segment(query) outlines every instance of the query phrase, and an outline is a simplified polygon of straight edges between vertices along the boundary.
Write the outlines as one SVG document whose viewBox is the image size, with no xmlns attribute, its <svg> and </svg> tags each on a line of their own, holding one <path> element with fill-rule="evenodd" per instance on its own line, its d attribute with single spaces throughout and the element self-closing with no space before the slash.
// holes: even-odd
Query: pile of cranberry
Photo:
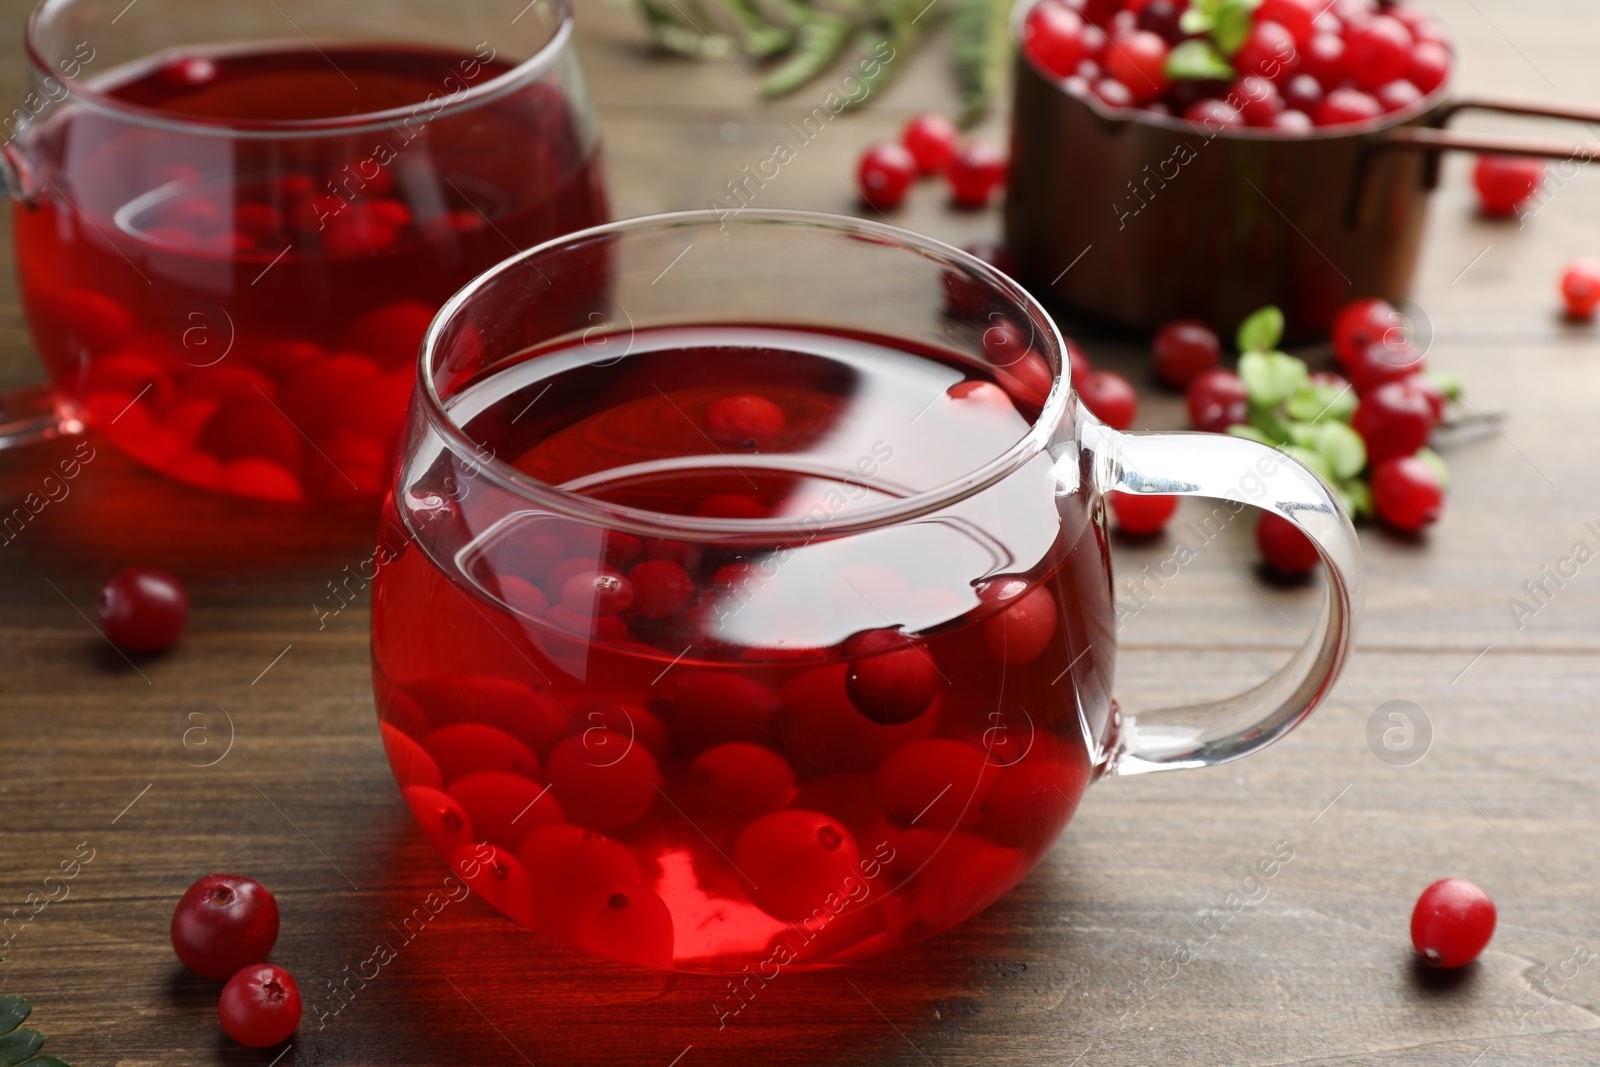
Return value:
<svg viewBox="0 0 1600 1067">
<path fill-rule="evenodd" d="M 195 975 L 225 982 L 219 998 L 219 1015 L 224 1031 L 238 1043 L 251 1047 L 268 1047 L 289 1038 L 298 1024 L 302 1011 L 301 997 L 294 979 L 283 968 L 264 962 L 277 940 L 280 920 L 276 899 L 264 886 L 249 878 L 228 874 L 212 874 L 193 883 L 179 901 L 171 923 L 171 941 L 177 958 Z"/>
<path fill-rule="evenodd" d="M 961 144 L 958 129 L 950 120 L 933 112 L 913 117 L 903 129 L 900 141 L 874 144 L 864 152 L 857 167 L 857 189 L 865 203 L 883 212 L 898 207 L 918 177 L 943 176 L 949 184 L 952 205 L 964 208 L 983 208 L 1005 179 L 1006 156 L 989 143 L 977 139 Z"/>
<path fill-rule="evenodd" d="M 1362 122 L 1418 109 L 1423 100 L 1446 82 L 1453 62 L 1449 40 L 1441 24 L 1416 3 L 1371 0 L 1262 0 L 1252 11 L 1248 0 L 1037 0 L 1022 26 L 1022 48 L 1037 70 L 1060 81 L 1065 90 L 1112 108 L 1131 108 L 1180 117 L 1214 128 L 1248 126 L 1297 131 Z"/>
</svg>

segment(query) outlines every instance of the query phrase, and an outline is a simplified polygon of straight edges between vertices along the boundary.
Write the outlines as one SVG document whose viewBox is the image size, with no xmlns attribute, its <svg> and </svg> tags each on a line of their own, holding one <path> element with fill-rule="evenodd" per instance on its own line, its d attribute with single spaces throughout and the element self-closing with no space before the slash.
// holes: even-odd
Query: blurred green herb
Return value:
<svg viewBox="0 0 1600 1067">
<path fill-rule="evenodd" d="M 19 996 L 2 996 L 0 1000 L 0 1067 L 71 1067 L 65 1061 L 53 1055 L 40 1052 L 46 1041 L 45 1035 L 36 1030 L 20 1027 L 32 1012 L 32 1006 Z"/>
<path fill-rule="evenodd" d="M 1195 0 L 1180 16 L 1179 28 L 1187 34 L 1200 35 L 1184 42 L 1168 53 L 1167 74 L 1172 79 L 1230 79 L 1235 72 L 1229 60 L 1245 42 L 1251 32 L 1253 12 L 1262 0 Z"/>
</svg>

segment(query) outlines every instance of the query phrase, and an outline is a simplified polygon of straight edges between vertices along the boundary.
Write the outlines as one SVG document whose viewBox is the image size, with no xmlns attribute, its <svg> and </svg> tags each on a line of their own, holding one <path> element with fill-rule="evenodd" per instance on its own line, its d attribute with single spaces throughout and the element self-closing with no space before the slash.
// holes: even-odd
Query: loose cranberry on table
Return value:
<svg viewBox="0 0 1600 1067">
<path fill-rule="evenodd" d="M 880 210 L 890 210 L 900 205 L 916 176 L 918 168 L 915 158 L 902 144 L 882 143 L 870 147 L 861 158 L 857 171 L 858 186 L 862 196 L 868 204 Z"/>
<path fill-rule="evenodd" d="M 1178 389 L 1185 388 L 1203 373 L 1215 367 L 1221 358 L 1221 346 L 1216 334 L 1205 323 L 1191 319 L 1177 319 L 1163 325 L 1153 339 L 1152 350 L 1156 375 L 1164 383 Z"/>
<path fill-rule="evenodd" d="M 1174 495 L 1135 493 L 1112 491 L 1109 495 L 1110 508 L 1117 527 L 1129 534 L 1141 536 L 1153 534 L 1162 530 L 1175 512 L 1178 504 L 1178 497 Z"/>
<path fill-rule="evenodd" d="M 1214 369 L 1203 372 L 1191 384 L 1186 395 L 1186 406 L 1191 424 L 1195 429 L 1210 432 L 1223 432 L 1230 426 L 1248 422 L 1248 394 L 1242 379 L 1232 371 L 1224 369 Z"/>
<path fill-rule="evenodd" d="M 1437 419 L 1432 401 L 1423 391 L 1402 380 L 1387 383 L 1363 395 L 1350 424 L 1361 436 L 1366 445 L 1369 462 L 1375 465 L 1394 456 L 1410 456 L 1425 445 Z"/>
<path fill-rule="evenodd" d="M 998 149 L 984 141 L 973 141 L 959 148 L 951 159 L 947 171 L 953 202 L 962 207 L 980 207 L 985 205 L 1004 179 L 1006 160 Z"/>
<path fill-rule="evenodd" d="M 302 1015 L 302 1001 L 296 983 L 286 970 L 271 964 L 259 964 L 242 969 L 226 982 L 219 1003 L 219 1015 L 223 1029 L 232 1039 L 247 1047 L 262 1048 L 275 1045 L 287 1039 L 295 1030 Z"/>
<path fill-rule="evenodd" d="M 1483 889 L 1467 879 L 1447 878 L 1429 885 L 1418 898 L 1411 918 L 1411 938 L 1416 951 L 1425 959 L 1443 968 L 1457 968 L 1476 960 L 1491 940 L 1496 926 L 1497 912 L 1493 901 Z"/>
<path fill-rule="evenodd" d="M 186 591 L 178 579 L 166 571 L 155 568 L 133 567 L 118 573 L 101 590 L 97 607 L 101 628 L 107 638 L 124 651 L 143 653 L 155 653 L 169 648 L 180 636 L 188 619 L 189 603 Z"/>
<path fill-rule="evenodd" d="M 920 174 L 932 174 L 944 171 L 954 154 L 958 139 L 958 130 L 950 120 L 941 115 L 930 113 L 917 116 L 909 121 L 902 132 L 901 143 L 911 155 Z"/>
<path fill-rule="evenodd" d="M 1347 368 L 1359 360 L 1371 345 L 1399 339 L 1404 336 L 1403 320 L 1394 306 L 1385 301 L 1372 298 L 1363 298 L 1351 302 L 1339 311 L 1331 327 L 1336 359 Z"/>
<path fill-rule="evenodd" d="M 1288 520 L 1272 512 L 1264 512 L 1258 522 L 1255 533 L 1257 544 L 1266 562 L 1271 569 L 1285 576 L 1298 577 L 1310 573 L 1320 563 L 1320 556 L 1309 538 Z"/>
<path fill-rule="evenodd" d="M 170 932 L 173 948 L 180 961 L 195 974 L 219 980 L 228 979 L 242 968 L 265 959 L 275 943 L 279 930 L 279 911 L 274 896 L 258 882 L 245 877 L 228 874 L 213 874 L 195 881 L 181 897 L 172 918 Z"/>
<path fill-rule="evenodd" d="M 1600 260 L 1584 256 L 1568 265 L 1561 279 L 1561 289 L 1568 316 L 1577 320 L 1587 320 L 1593 318 L 1600 303 Z"/>
<path fill-rule="evenodd" d="M 1474 169 L 1473 179 L 1483 213 L 1495 217 L 1510 217 L 1534 195 L 1544 178 L 1544 163 L 1536 157 L 1490 154 L 1479 157 Z"/>
<path fill-rule="evenodd" d="M 1137 392 L 1127 380 L 1113 371 L 1096 371 L 1089 374 L 1077 387 L 1078 394 L 1091 413 L 1114 429 L 1124 430 L 1132 426 L 1137 410 Z"/>
<path fill-rule="evenodd" d="M 1416 456 L 1403 456 L 1389 459 L 1377 464 L 1372 472 L 1371 487 L 1374 508 L 1381 520 L 1401 531 L 1415 532 L 1436 521 L 1442 512 L 1444 492 L 1438 474 L 1428 462 Z"/>
</svg>

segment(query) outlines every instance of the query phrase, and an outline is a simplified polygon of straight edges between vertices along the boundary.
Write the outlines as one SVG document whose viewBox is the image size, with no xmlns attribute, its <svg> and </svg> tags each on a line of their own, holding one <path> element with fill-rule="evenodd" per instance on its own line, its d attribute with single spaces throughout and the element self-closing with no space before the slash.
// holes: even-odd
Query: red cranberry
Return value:
<svg viewBox="0 0 1600 1067">
<path fill-rule="evenodd" d="M 1088 57 L 1088 51 L 1083 36 L 1083 22 L 1078 13 L 1054 0 L 1043 0 L 1030 10 L 1024 22 L 1022 33 L 1023 47 L 1034 62 L 1052 74 L 1063 78 L 1074 74 L 1080 61 Z"/>
<path fill-rule="evenodd" d="M 1338 86 L 1347 73 L 1345 41 L 1334 33 L 1320 32 L 1314 35 L 1302 51 L 1300 69 L 1301 73 L 1315 78 L 1324 92 Z"/>
<path fill-rule="evenodd" d="M 944 833 L 981 820 L 983 796 L 993 779 L 994 769 L 981 749 L 951 738 L 931 738 L 913 741 L 890 753 L 875 772 L 874 791 L 880 810 L 904 825 Z"/>
<path fill-rule="evenodd" d="M 189 602 L 185 589 L 175 576 L 161 569 L 136 567 L 126 569 L 114 576 L 101 590 L 97 610 L 102 632 L 118 647 L 129 652 L 154 653 L 167 649 L 178 639 L 186 624 L 189 612 Z"/>
<path fill-rule="evenodd" d="M 1560 287 L 1568 316 L 1576 320 L 1587 320 L 1593 318 L 1600 303 L 1600 259 L 1584 257 L 1570 263 L 1562 275 Z"/>
<path fill-rule="evenodd" d="M 254 1048 L 264 1048 L 283 1042 L 293 1033 L 301 1018 L 302 1002 L 296 983 L 286 970 L 271 964 L 264 963 L 242 969 L 229 979 L 222 992 L 219 1003 L 219 1017 L 224 1031 L 239 1044 Z"/>
<path fill-rule="evenodd" d="M 1277 23 L 1258 19 L 1254 23 L 1248 36 L 1233 57 L 1233 63 L 1238 73 L 1259 75 L 1273 81 L 1280 81 L 1294 73 L 1299 63 L 1294 37 L 1287 29 Z"/>
<path fill-rule="evenodd" d="M 669 560 L 645 560 L 635 565 L 627 574 L 633 590 L 632 610 L 634 614 L 649 619 L 664 619 L 676 614 L 688 605 L 694 594 L 694 584 L 683 567 Z"/>
<path fill-rule="evenodd" d="M 1406 79 L 1411 82 L 1425 95 L 1431 93 L 1446 81 L 1451 63 L 1450 51 L 1443 45 L 1432 41 L 1422 40 L 1411 49 L 1405 75 Z"/>
<path fill-rule="evenodd" d="M 1182 115 L 1198 101 L 1221 98 L 1227 91 L 1230 83 L 1213 79 L 1184 79 L 1174 82 L 1167 96 L 1167 101 L 1170 105 L 1174 114 Z"/>
<path fill-rule="evenodd" d="M 1311 118 L 1304 112 L 1297 110 L 1288 110 L 1281 113 L 1274 119 L 1273 127 L 1280 130 L 1291 132 L 1306 132 L 1314 128 Z"/>
<path fill-rule="evenodd" d="M 1379 117 L 1383 112 L 1381 105 L 1374 97 L 1357 89 L 1340 87 L 1333 90 L 1319 104 L 1315 113 L 1315 121 L 1318 126 L 1332 126 L 1364 122 Z"/>
<path fill-rule="evenodd" d="M 785 421 L 783 409 L 763 397 L 745 394 L 722 398 L 712 403 L 706 410 L 705 420 L 707 433 L 718 445 L 746 450 L 758 450 L 769 446 L 783 430 Z"/>
<path fill-rule="evenodd" d="M 1228 97 L 1237 102 L 1237 107 L 1247 124 L 1259 127 L 1275 126 L 1277 117 L 1285 108 L 1284 99 L 1275 85 L 1265 78 L 1255 75 L 1248 75 L 1235 82 Z"/>
<path fill-rule="evenodd" d="M 687 783 L 690 794 L 704 809 L 723 815 L 749 819 L 783 808 L 793 794 L 796 782 L 795 773 L 786 758 L 769 747 L 745 742 L 731 742 L 711 747 L 695 758 L 688 772 Z"/>
<path fill-rule="evenodd" d="M 948 164 L 954 153 L 958 138 L 958 130 L 950 120 L 939 114 L 929 113 L 912 118 L 902 131 L 901 143 L 909 151 L 921 173 L 930 174 L 942 171 Z"/>
<path fill-rule="evenodd" d="M 1394 113 L 1413 108 L 1422 98 L 1422 93 L 1411 83 L 1403 79 L 1398 79 L 1382 86 L 1377 90 L 1375 96 L 1386 113 Z"/>
<path fill-rule="evenodd" d="M 1346 63 L 1350 74 L 1362 88 L 1373 89 L 1403 76 L 1408 66 L 1414 41 L 1410 32 L 1402 22 L 1385 15 L 1376 15 L 1346 34 Z"/>
<path fill-rule="evenodd" d="M 1297 110 L 1309 116 L 1315 113 L 1324 96 L 1324 90 L 1316 78 L 1308 74 L 1297 74 L 1284 85 L 1283 94 L 1286 108 Z"/>
<path fill-rule="evenodd" d="M 193 88 L 204 85 L 214 80 L 217 74 L 217 66 L 211 59 L 200 56 L 181 56 L 173 59 L 163 65 L 159 72 L 159 79 L 172 88 L 183 89 Z"/>
<path fill-rule="evenodd" d="M 1092 24 L 1086 24 L 1082 31 L 1082 39 L 1086 58 L 1097 61 L 1102 59 L 1108 44 L 1107 34 L 1100 28 Z"/>
<path fill-rule="evenodd" d="M 1214 369 L 1202 373 L 1191 383 L 1186 396 L 1186 405 L 1191 424 L 1195 429 L 1210 432 L 1224 432 L 1228 426 L 1246 423 L 1248 419 L 1248 396 L 1243 382 L 1235 372 L 1224 369 Z"/>
<path fill-rule="evenodd" d="M 1381 342 L 1369 346 L 1355 362 L 1346 368 L 1358 394 L 1366 394 L 1388 383 L 1400 381 L 1426 368 L 1424 356 L 1406 341 L 1396 344 Z"/>
<path fill-rule="evenodd" d="M 844 652 L 850 660 L 846 676 L 846 690 L 851 702 L 862 715 L 881 725 L 895 725 L 915 719 L 930 707 L 938 692 L 939 674 L 930 653 L 903 633 L 888 628 L 857 633 L 844 644 Z"/>
<path fill-rule="evenodd" d="M 1481 207 L 1485 214 L 1496 217 L 1508 217 L 1516 214 L 1517 210 L 1532 197 L 1543 181 L 1545 168 L 1542 160 L 1532 157 L 1491 154 L 1478 157 L 1473 176 Z"/>
<path fill-rule="evenodd" d="M 810 918 L 826 900 L 837 895 L 852 877 L 858 877 L 859 852 L 855 841 L 842 823 L 820 813 L 788 808 L 762 816 L 743 828 L 733 848 L 733 866 L 744 878 L 746 892 L 758 907 L 780 921 L 795 922 Z"/>
<path fill-rule="evenodd" d="M 1263 512 L 1256 528 L 1256 542 L 1265 560 L 1272 569 L 1285 576 L 1296 577 L 1310 573 L 1320 563 L 1320 556 L 1310 539 L 1288 520 L 1272 512 Z"/>
<path fill-rule="evenodd" d="M 1448 398 L 1443 389 L 1435 380 L 1425 373 L 1414 373 L 1399 381 L 1405 386 L 1421 394 L 1427 401 L 1433 413 L 1433 421 L 1436 426 L 1442 420 L 1448 404 Z"/>
<path fill-rule="evenodd" d="M 1088 375 L 1078 386 L 1079 397 L 1090 412 L 1114 429 L 1124 430 L 1132 425 L 1137 411 L 1137 393 L 1127 380 L 1113 371 L 1096 371 Z"/>
<path fill-rule="evenodd" d="M 947 173 L 954 203 L 964 207 L 982 207 L 1004 180 L 1006 160 L 999 150 L 984 141 L 974 141 L 959 149 L 950 162 Z"/>
<path fill-rule="evenodd" d="M 1093 84 L 1093 93 L 1107 106 L 1114 109 L 1122 109 L 1134 107 L 1134 97 L 1126 85 L 1114 79 L 1104 78 Z"/>
<path fill-rule="evenodd" d="M 1402 380 L 1388 383 L 1362 396 L 1351 423 L 1366 443 L 1369 462 L 1374 465 L 1392 456 L 1413 454 L 1427 443 L 1428 436 L 1437 421 L 1434 405 L 1423 391 Z"/>
<path fill-rule="evenodd" d="M 195 881 L 181 897 L 171 920 L 171 939 L 176 955 L 189 970 L 208 979 L 226 980 L 247 966 L 264 960 L 274 945 L 279 932 L 280 912 L 272 894 L 258 882 L 242 876 L 215 873 Z"/>
<path fill-rule="evenodd" d="M 1359 360 L 1369 346 L 1389 340 L 1395 335 L 1390 332 L 1402 326 L 1402 320 L 1397 310 L 1386 301 L 1373 298 L 1363 298 L 1351 302 L 1339 311 L 1332 326 L 1332 337 L 1336 357 L 1343 366 L 1348 367 Z"/>
<path fill-rule="evenodd" d="M 626 735 L 596 728 L 565 739 L 553 749 L 545 768 L 552 791 L 570 822 L 602 831 L 624 827 L 644 815 L 654 800 L 660 773 L 651 752 Z"/>
<path fill-rule="evenodd" d="M 1125 0 L 1083 0 L 1076 4 L 1081 10 L 1085 19 L 1096 27 L 1104 27 L 1113 22 L 1118 14 L 1125 6 Z"/>
<path fill-rule="evenodd" d="M 1136 104 L 1142 104 L 1160 97 L 1170 85 L 1165 69 L 1168 50 L 1166 40 L 1151 31 L 1137 30 L 1111 40 L 1104 58 L 1105 73 L 1127 87 Z"/>
<path fill-rule="evenodd" d="M 1415 949 L 1425 959 L 1443 968 L 1456 968 L 1471 962 L 1479 956 L 1492 938 L 1497 923 L 1497 912 L 1493 901 L 1482 888 L 1465 879 L 1449 878 L 1434 883 L 1425 889 L 1416 902 L 1411 921 L 1411 936 Z"/>
<path fill-rule="evenodd" d="M 1238 127 L 1244 125 L 1243 117 L 1236 108 L 1224 101 L 1212 99 L 1196 102 L 1185 111 L 1184 118 L 1193 123 L 1213 129 Z"/>
<path fill-rule="evenodd" d="M 1110 508 L 1117 527 L 1129 534 L 1142 536 L 1154 534 L 1164 528 L 1176 510 L 1179 498 L 1174 495 L 1132 493 L 1114 491 L 1109 494 Z"/>
<path fill-rule="evenodd" d="M 917 163 L 911 152 L 900 144 L 880 143 L 869 148 L 862 156 L 858 166 L 857 177 L 861 194 L 867 203 L 877 209 L 886 211 L 899 207 L 917 174 Z"/>
<path fill-rule="evenodd" d="M 1173 0 L 1150 0 L 1139 11 L 1137 17 L 1137 25 L 1139 29 L 1155 33 L 1170 45 L 1180 42 L 1185 36 L 1179 24 L 1181 16 L 1181 6 Z"/>
<path fill-rule="evenodd" d="M 1152 346 L 1156 376 L 1164 383 L 1178 389 L 1184 389 L 1200 375 L 1216 366 L 1221 356 L 1220 343 L 1215 333 L 1203 322 L 1191 319 L 1178 319 L 1167 323 L 1156 333 Z"/>
<path fill-rule="evenodd" d="M 1325 6 L 1317 0 L 1264 0 L 1252 15 L 1256 21 L 1269 21 L 1282 26 L 1289 32 L 1297 45 L 1303 45 L 1309 41 L 1314 32 L 1313 21 Z"/>
<path fill-rule="evenodd" d="M 1089 358 L 1080 346 L 1070 339 L 1065 339 L 1065 345 L 1069 368 L 1071 381 L 1075 383 L 1085 380 L 1092 371 L 1092 366 Z"/>
<path fill-rule="evenodd" d="M 1373 470 L 1371 482 L 1374 509 L 1384 522 L 1402 531 L 1415 532 L 1437 520 L 1442 510 L 1444 493 L 1438 475 L 1429 463 L 1415 456 L 1398 456 L 1379 463 Z"/>
</svg>

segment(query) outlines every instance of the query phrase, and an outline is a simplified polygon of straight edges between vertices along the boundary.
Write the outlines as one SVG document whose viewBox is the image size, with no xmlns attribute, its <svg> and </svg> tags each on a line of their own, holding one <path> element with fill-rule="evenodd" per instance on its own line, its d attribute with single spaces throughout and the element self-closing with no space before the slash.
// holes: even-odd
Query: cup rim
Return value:
<svg viewBox="0 0 1600 1067">
<path fill-rule="evenodd" d="M 593 226 L 548 240 L 505 259 L 458 290 L 436 313 L 424 337 L 418 356 L 416 394 L 431 428 L 456 456 L 499 487 L 564 516 L 636 535 L 694 540 L 734 539 L 745 541 L 808 539 L 869 531 L 934 513 L 996 484 L 1045 451 L 1068 411 L 1071 382 L 1064 340 L 1048 311 L 1020 283 L 971 254 L 939 240 L 892 225 L 821 211 L 771 209 L 739 213 L 735 224 L 808 227 L 895 244 L 927 257 L 936 256 L 973 272 L 1024 311 L 1041 330 L 1043 355 L 1052 368 L 1052 385 L 1039 414 L 1026 433 L 1004 451 L 956 477 L 910 496 L 816 521 L 805 518 L 740 519 L 674 515 L 605 502 L 534 479 L 495 456 L 483 457 L 478 443 L 451 417 L 434 384 L 435 356 L 447 326 L 491 283 L 544 253 L 582 241 L 646 230 L 666 230 L 727 224 L 727 211 L 703 209 L 644 215 Z"/>
<path fill-rule="evenodd" d="M 185 134 L 236 139 L 335 136 L 346 136 L 391 128 L 391 122 L 416 115 L 423 108 L 430 121 L 507 95 L 549 70 L 568 47 L 575 28 L 570 0 L 551 0 L 559 20 L 549 39 L 527 59 L 497 77 L 448 96 L 439 110 L 429 110 L 427 98 L 399 107 L 348 115 L 296 120 L 251 120 L 174 115 L 157 109 L 113 99 L 79 78 L 72 78 L 52 68 L 40 52 L 37 41 L 43 19 L 54 10 L 68 6 L 77 0 L 41 0 L 30 13 L 24 35 L 24 47 L 30 67 L 38 78 L 54 78 L 68 86 L 68 98 L 93 111 L 149 127 Z M 164 54 L 156 51 L 139 62 Z"/>
</svg>

